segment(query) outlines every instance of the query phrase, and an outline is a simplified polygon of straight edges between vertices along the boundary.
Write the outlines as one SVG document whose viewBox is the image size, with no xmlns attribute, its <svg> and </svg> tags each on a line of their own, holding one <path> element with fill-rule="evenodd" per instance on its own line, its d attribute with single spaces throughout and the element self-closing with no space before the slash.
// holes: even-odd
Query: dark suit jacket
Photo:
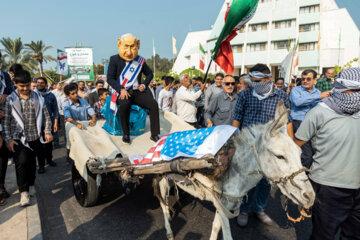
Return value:
<svg viewBox="0 0 360 240">
<path fill-rule="evenodd" d="M 95 103 L 100 100 L 99 97 L 98 93 L 96 90 L 88 95 L 90 96 L 88 97 L 90 106 L 93 107 L 94 103 Z"/>
<path fill-rule="evenodd" d="M 110 86 L 119 93 L 123 87 L 118 82 L 119 77 L 125 67 L 126 63 L 127 62 L 123 59 L 117 54 L 115 55 L 110 57 L 110 60 L 107 75 L 107 81 Z M 153 77 L 153 75 L 152 71 L 145 62 L 142 68 L 142 70 L 137 79 L 139 84 L 140 86 L 140 84 L 144 84 L 147 88 L 149 84 Z M 143 73 L 146 77 L 145 82 L 141 83 L 141 79 Z"/>
</svg>

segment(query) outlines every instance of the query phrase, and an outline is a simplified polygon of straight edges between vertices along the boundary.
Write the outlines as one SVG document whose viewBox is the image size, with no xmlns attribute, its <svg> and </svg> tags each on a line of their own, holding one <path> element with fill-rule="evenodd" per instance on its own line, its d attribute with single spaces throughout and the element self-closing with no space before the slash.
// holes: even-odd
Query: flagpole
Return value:
<svg viewBox="0 0 360 240">
<path fill-rule="evenodd" d="M 338 55 L 338 64 L 340 67 L 340 54 L 341 40 L 341 30 L 340 28 L 339 36 L 339 40 Z"/>
<path fill-rule="evenodd" d="M 208 83 L 207 82 L 207 77 L 211 64 L 213 60 L 211 57 L 211 61 L 210 61 L 206 72 L 204 78 L 205 81 L 204 84 Z"/>
<path fill-rule="evenodd" d="M 153 62 L 154 75 L 154 79 L 156 83 L 156 56 L 155 47 L 154 38 L 153 41 L 153 59 L 154 57 Z"/>
</svg>

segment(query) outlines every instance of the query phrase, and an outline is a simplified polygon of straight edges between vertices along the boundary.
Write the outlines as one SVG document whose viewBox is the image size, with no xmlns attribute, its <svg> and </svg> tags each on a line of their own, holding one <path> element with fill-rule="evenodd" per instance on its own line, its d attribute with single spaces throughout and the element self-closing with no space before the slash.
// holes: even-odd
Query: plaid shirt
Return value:
<svg viewBox="0 0 360 240">
<path fill-rule="evenodd" d="M 233 119 L 239 121 L 241 124 L 241 128 L 245 128 L 254 124 L 264 124 L 275 118 L 275 112 L 277 105 L 280 100 L 283 100 L 286 107 L 289 108 L 290 104 L 289 99 L 287 95 L 284 91 L 274 88 L 273 93 L 271 93 L 269 97 L 260 101 L 259 99 L 252 94 L 253 88 L 240 92 L 239 97 L 235 106 L 235 110 L 233 115 Z M 290 114 L 289 116 L 289 122 L 291 119 Z"/>
<path fill-rule="evenodd" d="M 101 101 L 96 102 L 94 104 L 94 108 L 93 106 L 96 116 L 97 119 L 105 119 L 101 113 L 101 111 L 103 104 L 102 106 Z"/>
<path fill-rule="evenodd" d="M 331 91 L 333 88 L 333 83 L 331 79 L 323 78 L 318 80 L 316 85 L 315 87 L 322 92 Z"/>
<path fill-rule="evenodd" d="M 20 100 L 24 122 L 24 133 L 26 137 L 27 142 L 33 141 L 37 140 L 40 136 L 37 130 L 35 108 L 34 101 L 31 96 L 26 100 L 21 98 Z M 5 104 L 3 124 L 4 132 L 4 139 L 6 143 L 10 140 L 20 140 L 21 136 L 21 130 L 16 121 L 12 116 L 11 112 L 12 108 L 10 104 L 10 99 L 11 98 L 7 97 Z M 42 110 L 43 118 L 43 122 L 45 119 L 45 128 L 44 130 L 45 134 L 51 134 L 52 126 L 50 116 L 47 110 L 45 102 Z"/>
</svg>

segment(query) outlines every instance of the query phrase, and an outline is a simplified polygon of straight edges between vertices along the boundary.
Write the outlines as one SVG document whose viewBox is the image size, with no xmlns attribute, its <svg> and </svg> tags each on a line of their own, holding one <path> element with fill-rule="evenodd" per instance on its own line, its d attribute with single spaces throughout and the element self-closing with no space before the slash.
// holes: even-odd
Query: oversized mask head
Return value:
<svg viewBox="0 0 360 240">
<path fill-rule="evenodd" d="M 137 40 L 136 37 L 130 34 L 126 34 L 122 36 L 122 37 L 118 39 L 118 43 L 119 55 L 120 57 L 127 61 L 131 61 L 137 57 L 140 46 L 140 40 Z"/>
</svg>

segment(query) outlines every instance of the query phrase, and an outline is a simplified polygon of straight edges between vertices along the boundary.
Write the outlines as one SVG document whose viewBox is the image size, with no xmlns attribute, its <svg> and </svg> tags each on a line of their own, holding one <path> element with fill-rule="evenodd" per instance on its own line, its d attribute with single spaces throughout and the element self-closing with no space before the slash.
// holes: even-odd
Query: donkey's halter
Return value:
<svg viewBox="0 0 360 240">
<path fill-rule="evenodd" d="M 279 179 L 274 179 L 269 177 L 265 175 L 262 171 L 258 170 L 250 172 L 250 174 L 256 173 L 261 175 L 268 179 L 271 184 L 281 184 L 279 183 L 286 184 L 289 180 L 291 184 L 300 189 L 300 187 L 295 183 L 294 179 L 295 177 L 303 172 L 311 172 L 311 170 L 305 167 L 302 168 L 294 172 L 288 176 L 284 177 L 280 177 Z M 253 149 L 255 158 L 257 162 L 259 167 L 261 166 L 260 164 L 260 160 L 256 149 L 255 142 L 251 143 L 250 144 Z M 255 135 L 252 131 L 251 128 L 248 128 L 249 133 L 253 136 L 254 140 L 255 138 L 256 140 Z"/>
<path fill-rule="evenodd" d="M 267 178 L 272 185 L 276 185 L 281 183 L 285 185 L 289 181 L 294 186 L 299 189 L 302 189 L 295 183 L 294 179 L 296 176 L 303 172 L 311 172 L 311 170 L 305 167 L 302 168 L 285 177 L 281 177 L 278 179 L 273 179 L 265 175 L 262 171 L 258 170 L 250 172 L 249 174 L 259 174 Z M 288 212 L 288 200 L 286 197 L 286 200 L 283 206 L 283 207 L 288 219 L 294 223 L 296 223 L 311 217 L 311 214 L 307 213 L 310 211 L 307 209 L 301 208 L 299 207 L 300 216 L 299 217 L 295 219 L 290 216 Z M 259 167 L 260 167 L 260 160 L 258 155 L 256 149 L 255 143 L 252 143 L 251 145 L 253 149 L 255 158 L 257 162 Z M 250 130 L 250 133 L 254 136 L 252 132 Z"/>
</svg>

